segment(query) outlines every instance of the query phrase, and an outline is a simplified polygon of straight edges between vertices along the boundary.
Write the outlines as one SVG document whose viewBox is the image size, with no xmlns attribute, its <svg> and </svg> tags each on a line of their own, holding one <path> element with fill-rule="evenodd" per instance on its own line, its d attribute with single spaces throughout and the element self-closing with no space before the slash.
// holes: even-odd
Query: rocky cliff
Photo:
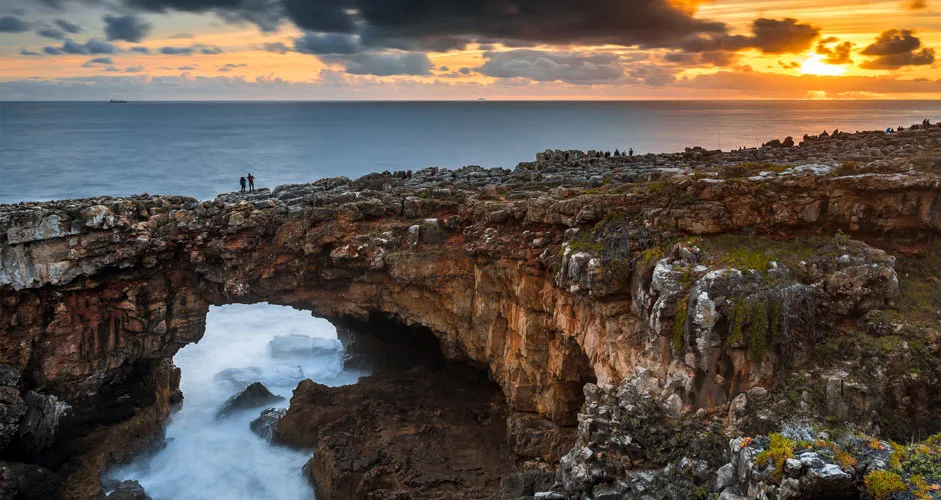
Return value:
<svg viewBox="0 0 941 500">
<path fill-rule="evenodd" d="M 769 432 L 789 419 L 848 424 L 900 438 L 939 431 L 938 314 L 934 238 L 941 228 L 940 128 L 915 128 L 898 134 L 864 133 L 806 137 L 801 146 L 761 148 L 724 153 L 694 148 L 683 153 L 629 157 L 552 150 L 512 170 L 472 167 L 371 174 L 356 180 L 337 178 L 203 201 L 180 197 L 147 195 L 0 206 L 0 386 L 0 456 L 14 467 L 27 462 L 60 479 L 63 498 L 98 498 L 100 471 L 151 442 L 180 394 L 171 356 L 181 347 L 202 337 L 208 305 L 265 301 L 304 309 L 334 321 L 381 321 L 431 330 L 446 357 L 485 366 L 508 404 L 508 438 L 518 458 L 553 467 L 578 434 L 576 447 L 561 464 L 558 488 L 602 499 L 592 488 L 607 488 L 630 470 L 649 471 L 678 466 L 674 450 L 690 442 L 651 433 L 650 444 L 609 441 L 634 432 L 611 424 L 606 408 L 619 403 L 614 395 L 591 402 L 629 379 L 638 398 L 653 397 L 647 416 L 689 431 L 693 414 L 720 416 L 724 434 Z M 593 476 L 576 473 L 595 452 L 592 442 L 617 451 L 618 465 Z M 293 405 L 285 420 L 304 415 L 303 405 Z"/>
</svg>

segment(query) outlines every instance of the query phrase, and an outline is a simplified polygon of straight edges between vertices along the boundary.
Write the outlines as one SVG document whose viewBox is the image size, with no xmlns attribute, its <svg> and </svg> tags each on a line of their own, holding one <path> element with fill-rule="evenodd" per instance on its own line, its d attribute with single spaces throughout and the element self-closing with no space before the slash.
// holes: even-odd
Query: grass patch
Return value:
<svg viewBox="0 0 941 500">
<path fill-rule="evenodd" d="M 852 243 L 847 235 L 838 232 L 834 237 L 801 238 L 777 241 L 758 236 L 752 236 L 737 234 L 727 234 L 696 238 L 692 242 L 712 256 L 712 263 L 744 270 L 754 270 L 766 274 L 772 261 L 784 264 L 795 264 L 801 261 L 808 261 L 818 257 L 835 257 L 845 253 L 845 246 Z"/>
</svg>

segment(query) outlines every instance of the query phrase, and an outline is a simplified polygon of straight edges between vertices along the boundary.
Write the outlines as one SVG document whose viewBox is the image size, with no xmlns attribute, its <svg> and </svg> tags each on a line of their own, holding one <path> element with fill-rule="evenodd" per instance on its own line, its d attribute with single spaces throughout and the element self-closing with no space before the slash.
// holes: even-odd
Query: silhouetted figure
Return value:
<svg viewBox="0 0 941 500">
<path fill-rule="evenodd" d="M 255 188 L 254 183 L 255 178 L 253 177 L 251 173 L 248 173 L 247 179 L 248 181 L 249 190 L 250 192 L 254 192 Z"/>
<path fill-rule="evenodd" d="M 901 126 L 898 126 L 897 129 L 898 132 L 900 132 L 904 130 L 905 129 Z"/>
<path fill-rule="evenodd" d="M 246 191 L 246 179 L 245 177 L 241 177 L 239 182 L 240 182 L 241 189 L 240 190 L 241 193 L 245 193 Z"/>
<path fill-rule="evenodd" d="M 634 153 L 634 150 L 631 148 L 630 147 L 628 154 L 629 157 L 632 157 Z"/>
<path fill-rule="evenodd" d="M 616 149 L 614 153 L 615 158 L 616 157 L 619 157 L 621 155 L 619 149 Z"/>
</svg>

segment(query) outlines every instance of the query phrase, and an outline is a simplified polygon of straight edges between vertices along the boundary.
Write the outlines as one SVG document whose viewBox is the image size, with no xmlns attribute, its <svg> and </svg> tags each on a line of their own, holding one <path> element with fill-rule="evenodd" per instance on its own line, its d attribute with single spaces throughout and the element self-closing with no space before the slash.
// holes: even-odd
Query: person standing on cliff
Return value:
<svg viewBox="0 0 941 500">
<path fill-rule="evenodd" d="M 251 173 L 248 173 L 248 177 L 247 178 L 250 192 L 254 192 L 255 188 L 254 183 L 255 178 L 253 177 Z"/>
<path fill-rule="evenodd" d="M 629 157 L 632 157 L 634 153 L 634 152 L 632 148 L 630 148 L 628 153 Z"/>
<path fill-rule="evenodd" d="M 241 189 L 240 190 L 241 193 L 245 193 L 246 189 L 246 179 L 245 177 L 241 177 L 239 182 L 240 182 Z"/>
</svg>

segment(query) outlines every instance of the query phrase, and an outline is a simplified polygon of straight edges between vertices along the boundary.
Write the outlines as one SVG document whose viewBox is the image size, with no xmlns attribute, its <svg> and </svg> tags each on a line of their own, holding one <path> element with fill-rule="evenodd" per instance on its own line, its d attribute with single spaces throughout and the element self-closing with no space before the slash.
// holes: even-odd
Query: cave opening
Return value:
<svg viewBox="0 0 941 500">
<path fill-rule="evenodd" d="M 125 481 L 137 481 L 153 499 L 200 498 L 311 498 L 312 486 L 321 481 L 311 473 L 311 446 L 278 446 L 291 443 L 252 430 L 263 411 L 274 407 L 285 413 L 299 383 L 309 378 L 317 386 L 336 391 L 344 413 L 368 413 L 368 409 L 356 407 L 360 391 L 381 395 L 386 413 L 400 415 L 390 428 L 407 421 L 413 424 L 440 418 L 453 428 L 473 436 L 488 449 L 477 453 L 501 455 L 495 464 L 509 469 L 511 462 L 505 444 L 505 397 L 484 366 L 446 359 L 432 330 L 420 326 L 406 325 L 389 316 L 373 315 L 365 320 L 349 318 L 322 319 L 288 306 L 257 303 L 211 306 L 207 315 L 203 338 L 182 348 L 172 359 L 181 372 L 180 383 L 183 399 L 164 426 L 165 439 L 151 440 L 127 462 L 113 466 L 104 474 L 102 485 L 108 493 Z M 262 383 L 276 399 L 219 417 L 222 409 L 241 391 L 256 382 Z M 483 412 L 491 412 L 485 433 L 480 423 Z M 409 453 L 407 446 L 419 446 L 418 441 L 400 446 L 400 453 Z M 330 498 L 328 492 L 316 498 Z"/>
</svg>

